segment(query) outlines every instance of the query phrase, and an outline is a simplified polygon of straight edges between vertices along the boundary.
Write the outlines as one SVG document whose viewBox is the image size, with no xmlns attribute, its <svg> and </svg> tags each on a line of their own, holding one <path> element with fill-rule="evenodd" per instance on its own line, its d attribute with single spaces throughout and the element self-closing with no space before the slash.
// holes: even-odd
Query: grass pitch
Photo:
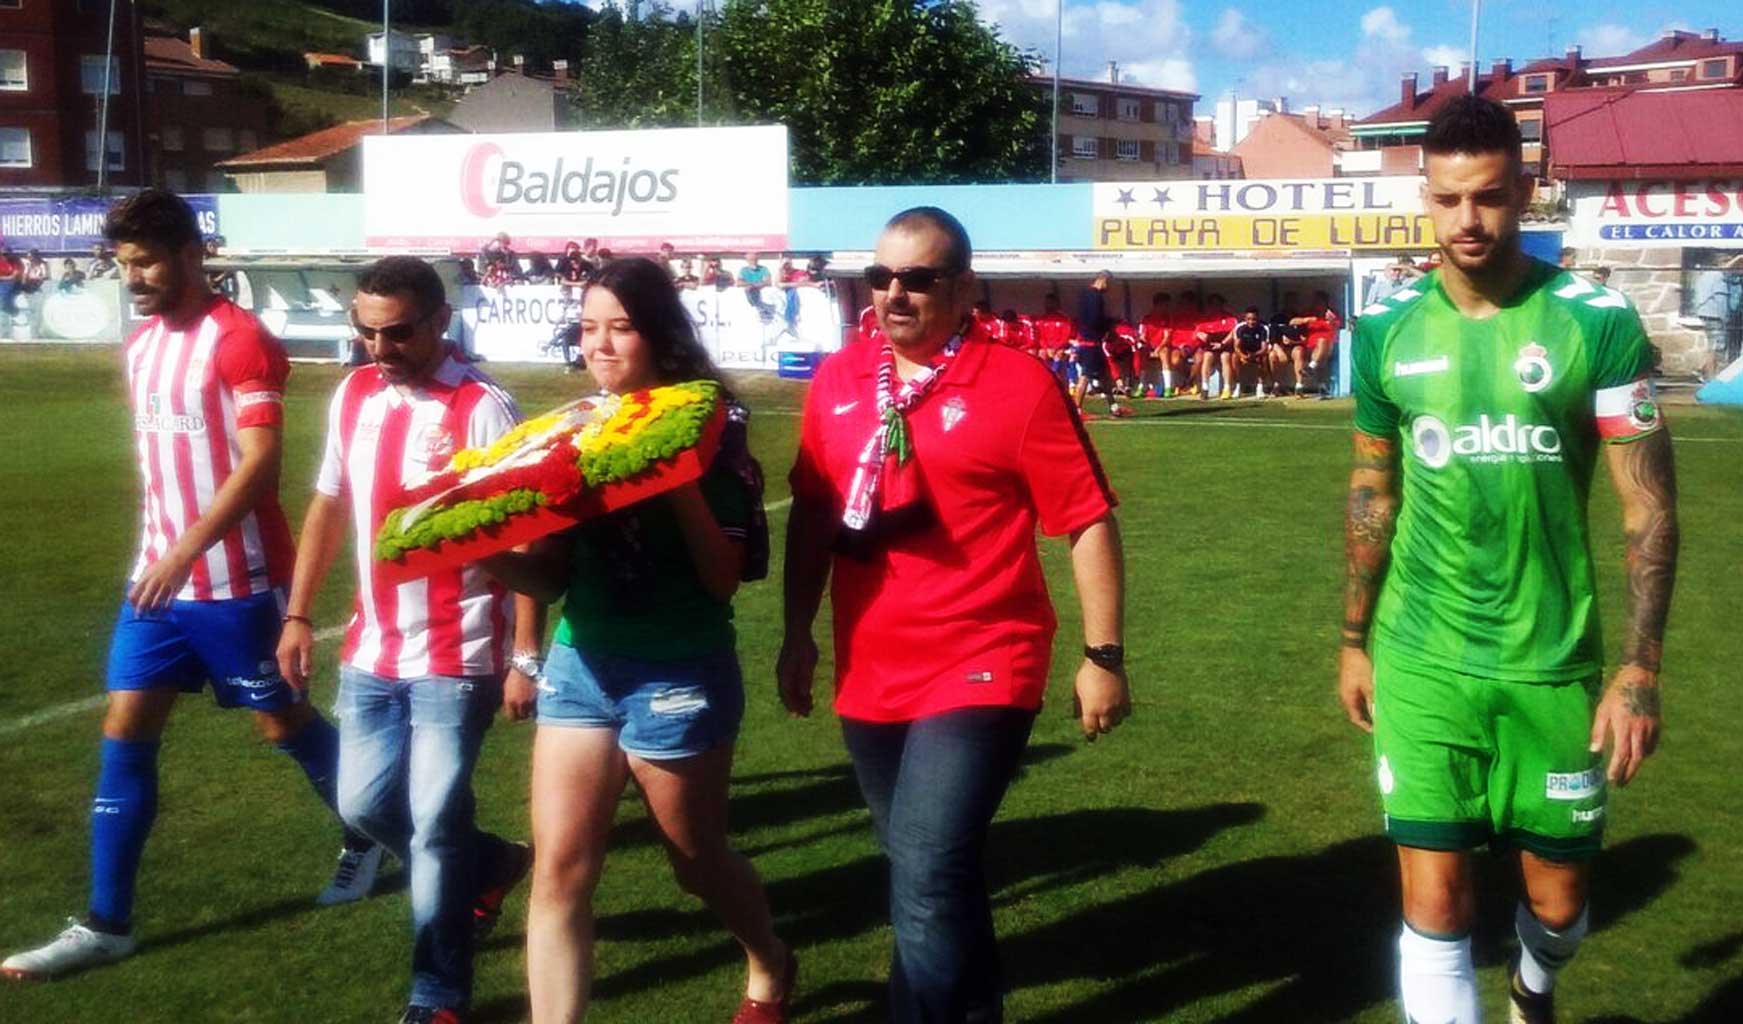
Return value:
<svg viewBox="0 0 1743 1024">
<path fill-rule="evenodd" d="M 1013 1021 L 1390 1021 L 1397 890 L 1364 738 L 1345 723 L 1333 700 L 1349 407 L 1340 403 L 1265 403 L 1139 403 L 1140 418 L 1089 427 L 1123 502 L 1134 719 L 1092 747 L 1066 715 L 1079 624 L 1063 545 L 1043 542 L 1062 625 L 1049 704 L 1038 723 L 1026 768 L 995 825 L 990 862 Z M 0 1021 L 381 1021 L 395 1019 L 408 985 L 409 913 L 401 890 L 336 910 L 313 906 L 336 848 L 336 829 L 287 758 L 252 738 L 246 717 L 184 698 L 165 739 L 159 818 L 144 859 L 137 918 L 143 946 L 129 962 L 52 984 L 0 985 Z M 9 348 L 0 353 L 0 582 L 0 780 L 0 950 L 44 942 L 85 904 L 87 828 L 104 651 L 135 541 L 136 480 L 114 349 Z M 1672 1022 L 1743 1020 L 1743 921 L 1736 882 L 1743 857 L 1738 609 L 1743 608 L 1743 416 L 1689 406 L 1671 409 L 1681 479 L 1684 557 L 1667 650 L 1665 743 L 1634 786 L 1615 795 L 1595 896 L 1594 933 L 1560 986 L 1564 1020 Z M 879 1019 L 889 944 L 879 858 L 831 716 L 791 722 L 778 708 L 771 679 L 779 626 L 779 549 L 771 580 L 744 588 L 736 605 L 749 694 L 732 807 L 737 842 L 765 875 L 780 928 L 804 958 L 797 1019 L 825 1023 Z M 595 1021 L 726 1021 L 742 986 L 740 955 L 700 906 L 678 892 L 635 799 L 626 799 L 597 905 L 601 933 Z M 297 366 L 290 391 L 283 496 L 295 524 L 308 497 L 335 367 Z M 476 776 L 482 824 L 524 837 L 530 727 L 498 721 Z M 522 890 L 477 959 L 477 1019 L 523 1020 Z M 795 445 L 801 386 L 761 378 L 741 382 L 754 410 L 752 437 L 779 503 Z M 1489 1019 L 1503 1020 L 1504 963 L 1511 946 L 1511 882 L 1499 861 L 1489 870 L 1477 947 Z M 1605 616 L 1615 632 L 1622 580 L 1620 526 L 1606 479 L 1592 501 Z M 494 368 L 529 412 L 556 404 L 582 384 L 552 369 Z M 316 611 L 321 625 L 341 624 L 351 599 L 348 563 L 340 561 Z M 326 642 L 315 697 L 331 704 L 337 641 Z"/>
</svg>

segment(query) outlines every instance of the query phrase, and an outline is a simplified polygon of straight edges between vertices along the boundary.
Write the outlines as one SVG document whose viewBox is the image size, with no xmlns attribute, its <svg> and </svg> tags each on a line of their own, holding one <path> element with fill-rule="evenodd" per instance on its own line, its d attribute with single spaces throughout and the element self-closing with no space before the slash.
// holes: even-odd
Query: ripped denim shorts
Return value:
<svg viewBox="0 0 1743 1024">
<path fill-rule="evenodd" d="M 698 755 L 735 740 L 744 711 L 743 681 L 735 650 L 730 648 L 696 660 L 658 662 L 583 651 L 561 643 L 552 645 L 539 686 L 537 721 L 541 726 L 609 728 L 617 732 L 619 746 L 625 753 L 646 760 L 668 760 Z"/>
</svg>

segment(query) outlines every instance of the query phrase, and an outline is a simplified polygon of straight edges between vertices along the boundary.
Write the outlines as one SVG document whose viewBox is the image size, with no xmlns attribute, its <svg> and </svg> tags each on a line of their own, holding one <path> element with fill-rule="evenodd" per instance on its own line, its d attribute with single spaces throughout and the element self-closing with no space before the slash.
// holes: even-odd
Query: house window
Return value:
<svg viewBox="0 0 1743 1024">
<path fill-rule="evenodd" d="M 1074 92 L 1071 96 L 1073 115 L 1088 117 L 1096 117 L 1099 113 L 1099 106 L 1098 97 L 1094 94 Z"/>
<path fill-rule="evenodd" d="M 1172 165 L 1177 165 L 1182 163 L 1180 146 L 1178 142 L 1170 141 L 1162 144 L 1163 154 L 1163 162 Z"/>
<path fill-rule="evenodd" d="M 1649 80 L 1648 75 L 1644 72 L 1629 72 L 1623 78 L 1623 84 L 1640 84 L 1645 83 Z"/>
<path fill-rule="evenodd" d="M 1688 69 L 1677 68 L 1679 69 L 1672 69 L 1669 73 L 1669 77 L 1671 81 L 1685 81 L 1688 77 Z"/>
<path fill-rule="evenodd" d="M 1140 102 L 1137 98 L 1119 97 L 1117 104 L 1117 115 L 1120 120 L 1135 121 L 1140 120 Z"/>
<path fill-rule="evenodd" d="M 1159 123 L 1173 124 L 1179 120 L 1179 108 L 1173 103 L 1166 101 L 1157 101 L 1156 118 Z"/>
<path fill-rule="evenodd" d="M 164 125 L 160 130 L 160 147 L 167 152 L 180 152 L 184 150 L 184 136 L 182 127 L 178 125 Z"/>
<path fill-rule="evenodd" d="M 188 177 L 186 172 L 179 168 L 169 168 L 164 171 L 163 177 L 165 186 L 169 189 L 179 193 L 186 192 L 188 187 Z"/>
<path fill-rule="evenodd" d="M 31 138 L 28 129 L 17 127 L 0 127 L 0 167 L 19 168 L 27 168 L 32 166 Z"/>
<path fill-rule="evenodd" d="M 1726 59 L 1704 60 L 1701 65 L 1701 77 L 1709 79 L 1727 77 L 1729 63 Z"/>
<path fill-rule="evenodd" d="M 230 129 L 226 127 L 208 127 L 203 130 L 202 145 L 207 152 L 220 153 L 234 152 L 234 140 Z"/>
<path fill-rule="evenodd" d="M 1542 121 L 1538 119 L 1523 119 L 1518 122 L 1522 141 L 1526 144 L 1539 144 L 1542 140 Z"/>
<path fill-rule="evenodd" d="M 241 129 L 238 134 L 238 151 L 245 153 L 251 152 L 259 148 L 258 137 L 256 131 L 249 129 Z"/>
<path fill-rule="evenodd" d="M 107 136 L 108 170 L 126 170 L 124 135 L 119 132 L 108 132 Z M 85 132 L 86 170 L 94 172 L 98 170 L 98 133 L 94 130 Z"/>
<path fill-rule="evenodd" d="M 1099 141 L 1096 137 L 1080 136 L 1073 137 L 1072 154 L 1075 158 L 1092 160 L 1099 158 Z"/>
<path fill-rule="evenodd" d="M 1525 77 L 1524 86 L 1524 93 L 1531 94 L 1548 92 L 1550 77 L 1546 75 L 1533 75 Z"/>
<path fill-rule="evenodd" d="M 88 95 L 97 95 L 104 91 L 105 61 L 102 56 L 84 55 L 81 59 L 81 91 Z M 118 95 L 121 91 L 121 76 L 118 58 L 111 57 L 107 62 L 108 76 L 108 91 L 110 95 Z"/>
<path fill-rule="evenodd" d="M 25 91 L 29 88 L 28 84 L 26 54 L 20 50 L 0 50 L 0 91 Z"/>
<path fill-rule="evenodd" d="M 212 96 L 212 85 L 209 81 L 189 79 L 183 82 L 183 91 L 186 96 Z"/>
<path fill-rule="evenodd" d="M 1123 161 L 1135 161 L 1139 159 L 1140 149 L 1138 140 L 1117 140 L 1116 145 L 1116 158 Z"/>
</svg>

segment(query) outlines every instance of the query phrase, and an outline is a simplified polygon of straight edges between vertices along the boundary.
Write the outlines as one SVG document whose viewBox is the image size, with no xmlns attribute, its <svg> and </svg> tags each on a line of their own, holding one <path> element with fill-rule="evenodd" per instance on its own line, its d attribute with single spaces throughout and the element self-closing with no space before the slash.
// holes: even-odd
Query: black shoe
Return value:
<svg viewBox="0 0 1743 1024">
<path fill-rule="evenodd" d="M 1509 1024 L 1554 1024 L 1555 1020 L 1553 993 L 1537 994 L 1526 989 L 1520 979 L 1517 969 L 1511 974 Z"/>
<path fill-rule="evenodd" d="M 529 844 L 522 843 L 506 843 L 495 864 L 490 867 L 491 875 L 480 888 L 473 905 L 475 940 L 482 940 L 490 934 L 499 920 L 502 906 L 508 894 L 523 880 L 532 865 L 533 852 Z"/>
</svg>

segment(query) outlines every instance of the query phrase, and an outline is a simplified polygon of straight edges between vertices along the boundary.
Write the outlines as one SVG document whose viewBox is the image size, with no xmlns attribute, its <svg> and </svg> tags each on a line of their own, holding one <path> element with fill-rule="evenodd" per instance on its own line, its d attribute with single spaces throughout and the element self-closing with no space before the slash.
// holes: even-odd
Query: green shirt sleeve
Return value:
<svg viewBox="0 0 1743 1024">
<path fill-rule="evenodd" d="M 1650 373 L 1654 359 L 1654 351 L 1636 309 L 1630 304 L 1607 313 L 1596 331 L 1589 352 L 1592 388 L 1600 390 L 1630 383 Z"/>
<path fill-rule="evenodd" d="M 1401 419 L 1401 411 L 1384 392 L 1381 382 L 1382 353 L 1385 336 L 1384 324 L 1376 327 L 1374 317 L 1365 317 L 1356 324 L 1351 352 L 1352 378 L 1352 391 L 1355 398 L 1355 426 L 1360 431 L 1375 437 L 1391 438 L 1397 435 Z"/>
</svg>

